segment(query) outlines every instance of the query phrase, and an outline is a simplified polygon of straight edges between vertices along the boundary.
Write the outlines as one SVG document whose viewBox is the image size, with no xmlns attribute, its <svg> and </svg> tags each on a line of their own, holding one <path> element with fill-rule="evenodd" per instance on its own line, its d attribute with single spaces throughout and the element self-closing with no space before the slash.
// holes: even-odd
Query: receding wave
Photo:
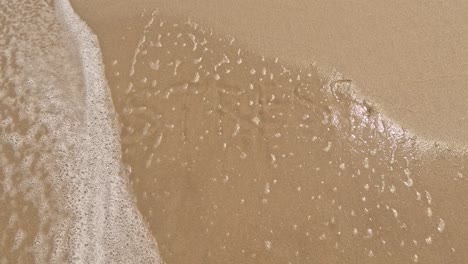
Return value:
<svg viewBox="0 0 468 264">
<path fill-rule="evenodd" d="M 128 193 L 126 180 L 127 174 L 122 168 L 118 128 L 102 66 L 99 46 L 96 38 L 72 10 L 68 1 L 37 1 L 2 1 L 3 36 L 2 41 L 2 90 L 0 106 L 2 110 L 2 200 L 6 222 L 0 224 L 3 229 L 1 251 L 1 261 L 5 263 L 64 263 L 159 263 L 159 257 L 154 239 L 148 233 Z"/>
</svg>

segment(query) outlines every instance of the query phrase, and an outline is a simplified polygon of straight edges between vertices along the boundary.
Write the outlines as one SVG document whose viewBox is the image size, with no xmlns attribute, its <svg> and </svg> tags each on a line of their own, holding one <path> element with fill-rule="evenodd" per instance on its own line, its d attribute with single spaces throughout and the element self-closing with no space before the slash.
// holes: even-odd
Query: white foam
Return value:
<svg viewBox="0 0 468 264">
<path fill-rule="evenodd" d="M 126 179 L 121 161 L 121 148 L 118 128 L 107 82 L 105 78 L 102 57 L 97 38 L 86 24 L 73 10 L 68 0 L 56 0 L 56 11 L 66 28 L 78 50 L 82 68 L 85 90 L 85 110 L 82 126 L 68 135 L 63 143 L 63 151 L 62 172 L 70 190 L 67 200 L 73 216 L 71 224 L 69 243 L 70 261 L 76 263 L 161 263 L 156 243 L 150 234 L 132 200 L 127 187 Z"/>
</svg>

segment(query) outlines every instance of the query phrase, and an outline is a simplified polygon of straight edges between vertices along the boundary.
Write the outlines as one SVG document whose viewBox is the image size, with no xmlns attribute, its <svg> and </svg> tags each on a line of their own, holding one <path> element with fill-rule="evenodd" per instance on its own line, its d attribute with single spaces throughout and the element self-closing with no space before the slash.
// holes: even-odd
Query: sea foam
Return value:
<svg viewBox="0 0 468 264">
<path fill-rule="evenodd" d="M 73 133 L 69 133 L 64 142 L 63 165 L 59 169 L 68 186 L 67 204 L 73 216 L 71 222 L 69 242 L 70 261 L 78 263 L 161 263 L 156 243 L 148 231 L 139 213 L 132 200 L 127 187 L 126 176 L 121 161 L 120 138 L 115 114 L 108 85 L 105 78 L 101 52 L 97 38 L 86 24 L 74 11 L 68 0 L 56 0 L 56 12 L 72 41 L 77 48 L 81 62 L 85 93 L 85 104 L 82 123 Z"/>
</svg>

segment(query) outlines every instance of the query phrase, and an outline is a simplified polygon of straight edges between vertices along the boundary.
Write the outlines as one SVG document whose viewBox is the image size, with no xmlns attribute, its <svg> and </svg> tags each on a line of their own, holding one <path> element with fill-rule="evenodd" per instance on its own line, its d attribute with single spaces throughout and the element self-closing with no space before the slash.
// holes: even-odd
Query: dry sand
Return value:
<svg viewBox="0 0 468 264">
<path fill-rule="evenodd" d="M 191 17 L 195 20 L 215 29 L 218 33 L 230 34 L 251 49 L 273 57 L 280 56 L 286 60 L 307 65 L 316 61 L 323 67 L 335 67 L 348 78 L 358 83 L 363 92 L 377 103 L 379 108 L 404 127 L 432 139 L 459 144 L 468 141 L 468 118 L 468 92 L 466 88 L 468 68 L 468 33 L 467 20 L 468 4 L 461 1 L 428 1 L 424 3 L 401 1 L 389 3 L 385 1 L 278 1 L 248 1 L 207 0 L 189 1 L 185 0 L 169 1 L 164 0 L 148 1 L 139 0 L 127 1 L 81 1 L 74 1 L 79 10 L 90 10 L 81 13 L 85 20 L 90 22 L 97 31 L 104 32 L 109 26 L 106 21 L 112 24 L 119 23 L 116 19 L 119 14 L 134 15 L 144 10 L 157 8 L 166 14 Z"/>
</svg>

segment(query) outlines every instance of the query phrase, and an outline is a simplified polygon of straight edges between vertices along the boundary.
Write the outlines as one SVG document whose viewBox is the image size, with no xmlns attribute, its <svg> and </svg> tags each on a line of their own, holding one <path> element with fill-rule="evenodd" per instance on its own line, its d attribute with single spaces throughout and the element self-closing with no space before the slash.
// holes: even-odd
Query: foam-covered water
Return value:
<svg viewBox="0 0 468 264">
<path fill-rule="evenodd" d="M 55 150 L 64 130 L 79 122 L 78 111 L 82 110 L 80 69 L 76 59 L 64 47 L 67 43 L 60 33 L 60 27 L 55 18 L 53 7 L 51 1 L 2 1 L 0 6 L 1 30 L 0 46 L 1 58 L 1 100 L 0 104 L 2 125 L 1 130 L 1 146 L 2 214 L 0 226 L 2 235 L 0 257 L 2 263 L 42 263 L 50 261 L 62 261 L 66 256 L 67 238 L 63 230 L 67 228 L 70 219 L 61 198 L 66 184 L 52 173 L 56 156 Z"/>
<path fill-rule="evenodd" d="M 2 228 L 1 261 L 5 263 L 64 263 L 160 263 L 156 244 L 149 234 L 130 198 L 126 186 L 126 175 L 120 160 L 120 140 L 111 100 L 102 67 L 100 51 L 97 39 L 73 11 L 68 1 L 38 1 L 2 1 L 2 84 L 1 110 L 2 114 L 2 200 L 4 211 L 1 219 L 10 221 L 0 224 Z"/>
<path fill-rule="evenodd" d="M 130 263 L 158 263 L 159 259 L 155 242 L 147 232 L 146 227 L 132 203 L 126 187 L 126 175 L 121 165 L 120 140 L 116 119 L 103 69 L 102 60 L 98 42 L 96 37 L 87 26 L 74 12 L 68 1 L 56 1 L 58 12 L 79 51 L 83 73 L 85 92 L 84 124 L 80 133 L 73 143 L 79 151 L 66 164 L 74 164 L 75 168 L 68 166 L 78 177 L 73 177 L 70 188 L 72 198 L 69 203 L 76 215 L 76 220 L 71 230 L 73 243 L 70 249 L 73 255 L 72 259 L 76 258 L 86 263 L 104 263 L 113 262 Z"/>
</svg>

